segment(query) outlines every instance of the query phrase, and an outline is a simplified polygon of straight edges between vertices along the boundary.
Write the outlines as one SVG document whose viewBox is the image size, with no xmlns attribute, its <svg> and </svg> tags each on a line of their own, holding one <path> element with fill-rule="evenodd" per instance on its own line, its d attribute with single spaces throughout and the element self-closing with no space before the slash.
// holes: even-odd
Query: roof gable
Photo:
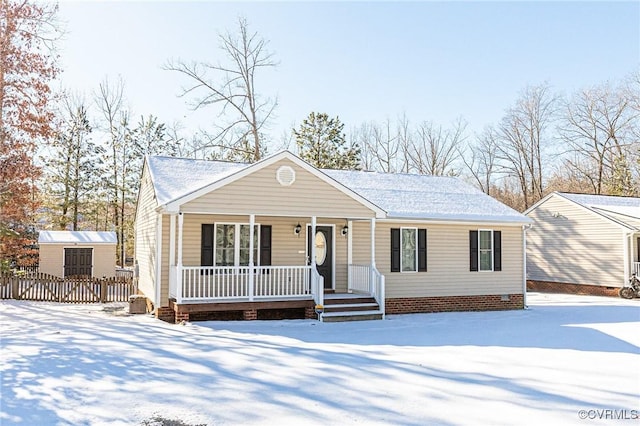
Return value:
<svg viewBox="0 0 640 426">
<path fill-rule="evenodd" d="M 636 230 L 640 229 L 638 223 L 640 220 L 640 198 L 634 197 L 625 197 L 585 194 L 579 194 L 556 192 L 552 192 L 524 212 L 525 215 L 538 208 L 548 200 L 553 197 L 557 197 L 580 207 L 610 222 L 614 223 L 627 229 Z"/>
</svg>

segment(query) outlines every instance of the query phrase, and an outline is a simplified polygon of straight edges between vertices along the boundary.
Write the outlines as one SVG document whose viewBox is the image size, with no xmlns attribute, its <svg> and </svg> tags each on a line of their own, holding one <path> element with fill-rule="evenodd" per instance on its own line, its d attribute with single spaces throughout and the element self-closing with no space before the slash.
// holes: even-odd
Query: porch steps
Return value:
<svg viewBox="0 0 640 426">
<path fill-rule="evenodd" d="M 379 310 L 379 306 L 373 297 L 365 296 L 361 296 L 350 294 L 346 295 L 336 294 L 324 298 L 324 307 L 323 322 L 330 322 L 356 321 L 369 320 L 378 320 L 382 319 L 383 313 Z"/>
</svg>

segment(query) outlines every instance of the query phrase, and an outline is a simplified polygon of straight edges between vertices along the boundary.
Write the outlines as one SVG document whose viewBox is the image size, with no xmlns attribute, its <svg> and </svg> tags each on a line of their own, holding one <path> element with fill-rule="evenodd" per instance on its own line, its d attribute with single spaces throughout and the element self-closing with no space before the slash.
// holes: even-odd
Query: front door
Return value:
<svg viewBox="0 0 640 426">
<path fill-rule="evenodd" d="M 311 232 L 311 227 L 308 227 L 307 240 L 307 258 L 310 259 L 311 253 L 311 243 L 315 242 L 315 259 L 318 273 L 324 278 L 324 289 L 333 289 L 333 227 L 327 226 L 316 226 L 316 234 L 312 239 Z"/>
<path fill-rule="evenodd" d="M 64 276 L 81 275 L 92 275 L 92 248 L 64 248 Z"/>
</svg>

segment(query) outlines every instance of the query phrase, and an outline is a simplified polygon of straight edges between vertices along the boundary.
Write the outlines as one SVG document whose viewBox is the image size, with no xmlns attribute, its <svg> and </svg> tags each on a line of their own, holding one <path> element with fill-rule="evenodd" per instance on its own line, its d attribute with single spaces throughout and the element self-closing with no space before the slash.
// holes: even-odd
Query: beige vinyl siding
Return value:
<svg viewBox="0 0 640 426">
<path fill-rule="evenodd" d="M 366 218 L 375 216 L 374 212 L 362 204 L 289 160 L 284 159 L 189 202 L 182 206 L 181 210 L 185 212 L 201 213 L 210 211 L 214 211 L 219 214 L 252 214 L 297 216 L 304 217 L 317 216 Z M 283 165 L 292 167 L 296 174 L 295 182 L 290 186 L 281 186 L 276 179 L 276 170 Z"/>
<path fill-rule="evenodd" d="M 527 214 L 534 221 L 533 227 L 527 231 L 527 263 L 528 279 L 534 280 L 618 287 L 624 282 L 623 241 L 622 228 L 597 214 L 560 197 L 555 194 Z"/>
<path fill-rule="evenodd" d="M 311 222 L 309 217 L 278 217 L 256 216 L 255 220 L 256 224 L 272 226 L 272 266 L 302 266 L 306 264 L 306 250 L 307 246 L 305 228 Z M 200 266 L 201 256 L 201 234 L 202 224 L 227 223 L 249 223 L 249 216 L 184 214 L 183 231 L 183 266 Z M 334 284 L 336 291 L 347 292 L 347 238 L 340 235 L 340 231 L 346 222 L 334 219 L 317 218 L 317 225 L 334 225 L 334 237 L 335 279 Z M 163 278 L 168 275 L 168 263 L 169 248 L 169 225 L 170 217 L 166 215 L 163 218 L 163 243 L 164 249 L 163 260 L 162 301 L 168 296 L 168 280 Z M 299 222 L 303 229 L 299 236 L 294 235 L 293 229 Z M 178 229 L 176 224 L 176 262 L 177 260 L 177 239 Z"/>
<path fill-rule="evenodd" d="M 64 277 L 64 252 L 65 248 L 92 248 L 93 276 L 100 278 L 104 276 L 109 277 L 115 276 L 115 256 L 116 248 L 115 244 L 102 244 L 98 245 L 84 244 L 45 244 L 41 243 L 39 247 L 39 272 L 50 274 L 61 277 Z"/>
<path fill-rule="evenodd" d="M 386 276 L 386 298 L 511 294 L 522 294 L 523 270 L 522 231 L 520 226 L 506 227 L 437 224 L 378 221 L 376 225 L 376 264 L 379 271 Z M 411 227 L 427 229 L 427 272 L 412 272 L 408 273 L 390 272 L 390 228 Z M 490 229 L 502 232 L 502 271 L 490 272 L 470 272 L 469 267 L 469 230 Z M 370 222 L 357 222 L 354 226 L 353 261 L 357 264 L 370 264 Z"/>
<path fill-rule="evenodd" d="M 136 213 L 135 230 L 135 260 L 138 266 L 139 274 L 138 286 L 140 291 L 153 301 L 155 299 L 156 259 L 157 235 L 157 220 L 159 216 L 155 211 L 156 203 L 155 195 L 153 189 L 146 165 L 145 166 L 142 177 Z"/>
</svg>

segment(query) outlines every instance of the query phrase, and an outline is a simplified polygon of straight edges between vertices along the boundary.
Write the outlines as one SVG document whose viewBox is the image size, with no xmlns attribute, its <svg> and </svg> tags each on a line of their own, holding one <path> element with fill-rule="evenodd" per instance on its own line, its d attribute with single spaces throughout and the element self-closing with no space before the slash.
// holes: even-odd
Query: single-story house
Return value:
<svg viewBox="0 0 640 426">
<path fill-rule="evenodd" d="M 553 192 L 525 211 L 525 215 L 534 221 L 533 227 L 527 232 L 527 270 L 530 290 L 597 294 L 604 295 L 617 295 L 618 289 L 627 282 L 632 271 L 640 274 L 640 198 Z"/>
<path fill-rule="evenodd" d="M 88 275 L 96 277 L 106 276 L 111 277 L 115 275 L 116 261 L 116 245 L 117 241 L 115 232 L 83 231 L 40 231 L 38 239 L 39 251 L 39 271 L 61 277 L 76 275 Z"/>
<path fill-rule="evenodd" d="M 509 309 L 523 308 L 525 301 L 525 227 L 531 220 L 457 178 L 355 171 L 323 170 L 314 167 L 286 150 L 252 164 L 151 156 L 145 159 L 137 205 L 135 228 L 135 259 L 139 273 L 139 290 L 149 298 L 158 317 L 171 321 L 194 320 L 215 313 L 235 311 L 242 319 L 268 318 L 276 310 L 295 310 L 315 319 L 314 306 L 323 308 L 322 321 L 359 318 L 380 318 L 389 313 Z"/>
</svg>

